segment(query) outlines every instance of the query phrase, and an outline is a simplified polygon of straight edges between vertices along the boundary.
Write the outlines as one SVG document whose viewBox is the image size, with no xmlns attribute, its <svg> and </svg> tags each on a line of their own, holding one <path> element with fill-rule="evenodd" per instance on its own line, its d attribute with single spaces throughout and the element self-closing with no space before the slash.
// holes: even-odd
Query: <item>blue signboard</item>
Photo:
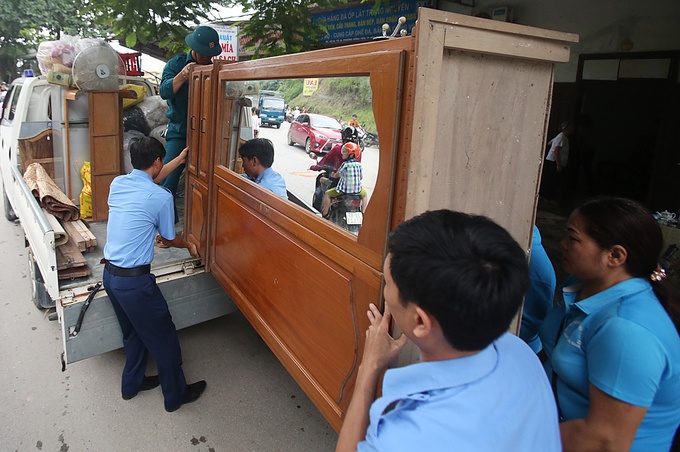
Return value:
<svg viewBox="0 0 680 452">
<path fill-rule="evenodd" d="M 341 10 L 337 10 L 313 15 L 313 20 L 327 23 L 328 35 L 319 41 L 323 43 L 342 42 L 361 40 L 368 40 L 382 35 L 382 25 L 386 23 L 390 25 L 390 32 L 396 27 L 399 17 L 404 16 L 407 22 L 401 27 L 409 32 L 415 25 L 417 17 L 417 11 L 419 7 L 431 7 L 435 4 L 434 0 L 394 0 L 389 3 L 384 3 L 377 11 L 373 11 L 373 5 L 362 5 Z"/>
</svg>

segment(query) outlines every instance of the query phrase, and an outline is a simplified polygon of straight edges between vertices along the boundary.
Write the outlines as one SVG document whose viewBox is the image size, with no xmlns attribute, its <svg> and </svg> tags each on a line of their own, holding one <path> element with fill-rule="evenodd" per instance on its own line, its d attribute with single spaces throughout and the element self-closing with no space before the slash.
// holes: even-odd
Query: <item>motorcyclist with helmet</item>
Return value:
<svg viewBox="0 0 680 452">
<path fill-rule="evenodd" d="M 362 212 L 364 209 L 364 205 L 366 197 L 366 191 L 361 185 L 361 180 L 363 176 L 361 163 L 356 158 L 361 152 L 359 145 L 352 142 L 348 142 L 343 145 L 341 149 L 341 154 L 344 161 L 336 172 L 331 173 L 332 177 L 339 178 L 337 186 L 326 191 L 323 202 L 322 213 L 327 218 L 331 204 L 331 198 L 337 198 L 346 194 L 357 195 L 361 195 Z"/>
<path fill-rule="evenodd" d="M 327 190 L 338 185 L 339 178 L 332 177 L 332 173 L 337 172 L 344 161 L 341 151 L 341 147 L 334 146 L 324 157 L 315 164 L 310 166 L 310 170 L 322 172 L 316 177 L 315 191 L 312 202 L 313 207 L 321 212 L 324 195 Z M 356 143 L 357 136 L 356 130 L 351 127 L 346 127 L 342 130 L 341 135 L 343 144 L 351 142 Z M 360 163 L 362 156 L 360 149 L 354 158 Z"/>
</svg>

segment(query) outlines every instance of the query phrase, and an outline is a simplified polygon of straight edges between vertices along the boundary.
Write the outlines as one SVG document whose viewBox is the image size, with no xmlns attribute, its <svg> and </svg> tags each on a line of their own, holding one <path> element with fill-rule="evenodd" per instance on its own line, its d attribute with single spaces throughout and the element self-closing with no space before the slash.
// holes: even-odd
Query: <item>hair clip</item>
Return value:
<svg viewBox="0 0 680 452">
<path fill-rule="evenodd" d="M 655 269 L 650 276 L 650 279 L 655 282 L 659 282 L 666 277 L 666 273 L 664 269 L 659 266 L 661 265 L 657 265 L 656 271 Z"/>
</svg>

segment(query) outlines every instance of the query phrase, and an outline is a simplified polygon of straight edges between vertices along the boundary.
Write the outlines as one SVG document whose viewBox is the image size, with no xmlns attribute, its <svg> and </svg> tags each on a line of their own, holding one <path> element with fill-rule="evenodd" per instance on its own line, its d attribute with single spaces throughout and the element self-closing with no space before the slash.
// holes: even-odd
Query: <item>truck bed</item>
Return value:
<svg viewBox="0 0 680 452">
<path fill-rule="evenodd" d="M 103 252 L 106 241 L 106 235 L 107 221 L 88 222 L 87 224 L 90 230 L 97 239 L 97 245 L 94 250 L 83 253 L 91 272 L 89 276 L 59 281 L 60 290 L 76 289 L 85 285 L 92 285 L 101 280 L 103 272 L 104 265 L 100 263 L 104 256 Z M 156 269 L 187 260 L 191 258 L 187 250 L 172 247 L 168 248 L 163 248 L 156 246 L 154 250 L 154 259 L 152 263 L 152 273 Z M 177 229 L 181 230 L 182 225 L 179 223 Z"/>
</svg>

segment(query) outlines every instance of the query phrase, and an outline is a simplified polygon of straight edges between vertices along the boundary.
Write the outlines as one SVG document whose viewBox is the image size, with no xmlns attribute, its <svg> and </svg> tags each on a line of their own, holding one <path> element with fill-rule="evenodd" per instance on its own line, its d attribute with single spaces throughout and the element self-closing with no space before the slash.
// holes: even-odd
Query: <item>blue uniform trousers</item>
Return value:
<svg viewBox="0 0 680 452">
<path fill-rule="evenodd" d="M 186 137 L 181 136 L 176 138 L 166 136 L 166 143 L 165 145 L 166 153 L 164 161 L 166 164 L 178 156 L 186 146 Z M 167 176 L 160 184 L 170 190 L 173 196 L 173 199 L 176 199 L 179 181 L 186 164 L 182 164 Z M 177 209 L 175 206 L 175 223 L 178 223 Z"/>
<path fill-rule="evenodd" d="M 114 276 L 104 269 L 103 278 L 104 287 L 112 304 L 122 330 L 126 361 L 122 377 L 122 385 L 121 389 L 123 394 L 134 394 L 139 391 L 143 383 L 147 362 L 147 354 L 150 353 L 157 365 L 158 375 L 164 398 L 165 408 L 173 409 L 179 406 L 187 390 L 187 386 L 182 367 L 181 351 L 175 327 L 165 299 L 158 287 L 153 274 L 147 274 L 139 276 Z"/>
</svg>

